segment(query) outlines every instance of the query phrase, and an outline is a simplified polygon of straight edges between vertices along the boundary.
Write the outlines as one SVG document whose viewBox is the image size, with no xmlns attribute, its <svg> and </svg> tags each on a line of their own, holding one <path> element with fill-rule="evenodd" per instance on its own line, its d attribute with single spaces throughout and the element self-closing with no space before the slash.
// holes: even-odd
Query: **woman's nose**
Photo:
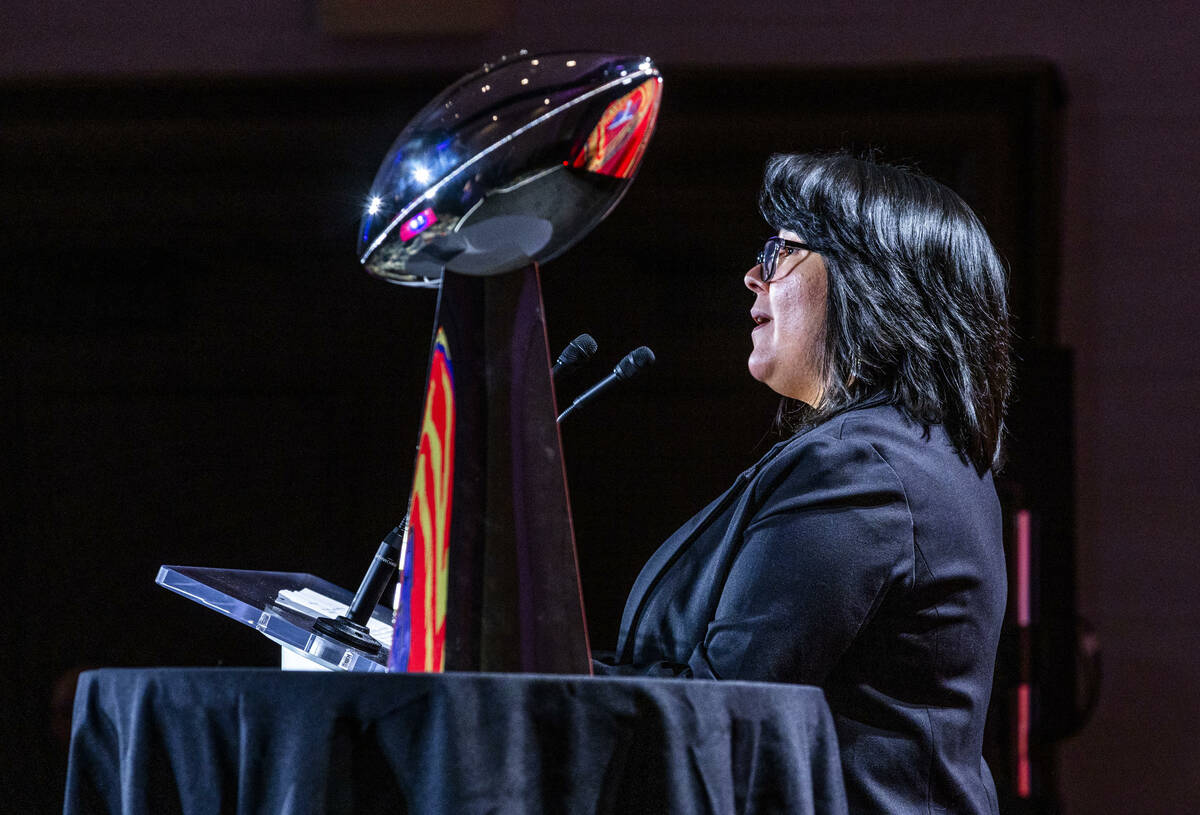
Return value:
<svg viewBox="0 0 1200 815">
<path fill-rule="evenodd" d="M 757 294 L 766 290 L 766 286 L 761 279 L 761 273 L 762 269 L 761 264 L 757 264 L 747 271 L 744 277 L 744 283 L 748 289 Z"/>
</svg>

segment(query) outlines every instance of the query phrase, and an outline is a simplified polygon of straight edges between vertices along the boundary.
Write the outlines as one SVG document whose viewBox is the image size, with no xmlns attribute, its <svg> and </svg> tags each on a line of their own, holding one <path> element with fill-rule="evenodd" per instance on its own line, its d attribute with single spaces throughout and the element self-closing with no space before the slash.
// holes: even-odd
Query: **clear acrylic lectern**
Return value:
<svg viewBox="0 0 1200 815">
<path fill-rule="evenodd" d="M 356 672 L 383 672 L 387 670 L 388 648 L 391 641 L 392 611 L 377 605 L 368 625 L 373 637 L 385 646 L 377 653 L 370 653 L 313 630 L 313 623 L 319 618 L 345 614 L 352 597 L 350 592 L 311 574 L 163 565 L 155 583 L 259 631 L 298 657 L 328 669 Z"/>
</svg>

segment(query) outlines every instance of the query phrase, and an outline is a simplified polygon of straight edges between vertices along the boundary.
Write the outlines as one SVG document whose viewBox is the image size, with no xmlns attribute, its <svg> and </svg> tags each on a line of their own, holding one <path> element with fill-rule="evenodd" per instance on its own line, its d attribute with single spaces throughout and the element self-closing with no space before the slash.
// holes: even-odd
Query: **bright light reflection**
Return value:
<svg viewBox="0 0 1200 815">
<path fill-rule="evenodd" d="M 415 166 L 412 171 L 412 178 L 419 184 L 427 184 L 432 178 L 432 172 L 427 168 L 423 166 Z"/>
<path fill-rule="evenodd" d="M 382 200 L 378 197 L 374 197 L 369 201 L 368 214 L 373 215 L 377 214 L 380 210 L 382 205 Z"/>
<path fill-rule="evenodd" d="M 566 63 L 566 67 L 574 67 L 577 65 L 577 61 L 572 59 L 573 60 L 567 60 Z"/>
</svg>

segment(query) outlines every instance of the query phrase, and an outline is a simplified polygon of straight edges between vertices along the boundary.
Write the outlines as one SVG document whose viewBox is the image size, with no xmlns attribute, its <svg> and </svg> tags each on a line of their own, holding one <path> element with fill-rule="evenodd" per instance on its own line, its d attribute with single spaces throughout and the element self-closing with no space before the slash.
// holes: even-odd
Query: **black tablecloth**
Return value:
<svg viewBox="0 0 1200 815">
<path fill-rule="evenodd" d="M 263 669 L 98 670 L 82 675 L 76 696 L 65 813 L 148 813 L 539 813 L 734 812 L 845 813 L 846 807 L 832 719 L 819 688 L 711 681 L 499 674 L 373 675 L 292 672 Z"/>
</svg>

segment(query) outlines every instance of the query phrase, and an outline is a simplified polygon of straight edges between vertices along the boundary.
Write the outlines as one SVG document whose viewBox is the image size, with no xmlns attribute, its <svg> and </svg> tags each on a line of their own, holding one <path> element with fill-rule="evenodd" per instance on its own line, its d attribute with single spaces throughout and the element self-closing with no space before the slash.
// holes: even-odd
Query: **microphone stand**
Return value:
<svg viewBox="0 0 1200 815">
<path fill-rule="evenodd" d="M 366 624 L 371 617 L 390 579 L 399 568 L 399 557 L 403 540 L 407 534 L 407 522 L 403 521 L 393 529 L 382 541 L 345 615 L 334 618 L 318 618 L 313 625 L 314 630 L 368 653 L 377 654 L 383 649 L 383 645 L 371 636 Z"/>
</svg>

